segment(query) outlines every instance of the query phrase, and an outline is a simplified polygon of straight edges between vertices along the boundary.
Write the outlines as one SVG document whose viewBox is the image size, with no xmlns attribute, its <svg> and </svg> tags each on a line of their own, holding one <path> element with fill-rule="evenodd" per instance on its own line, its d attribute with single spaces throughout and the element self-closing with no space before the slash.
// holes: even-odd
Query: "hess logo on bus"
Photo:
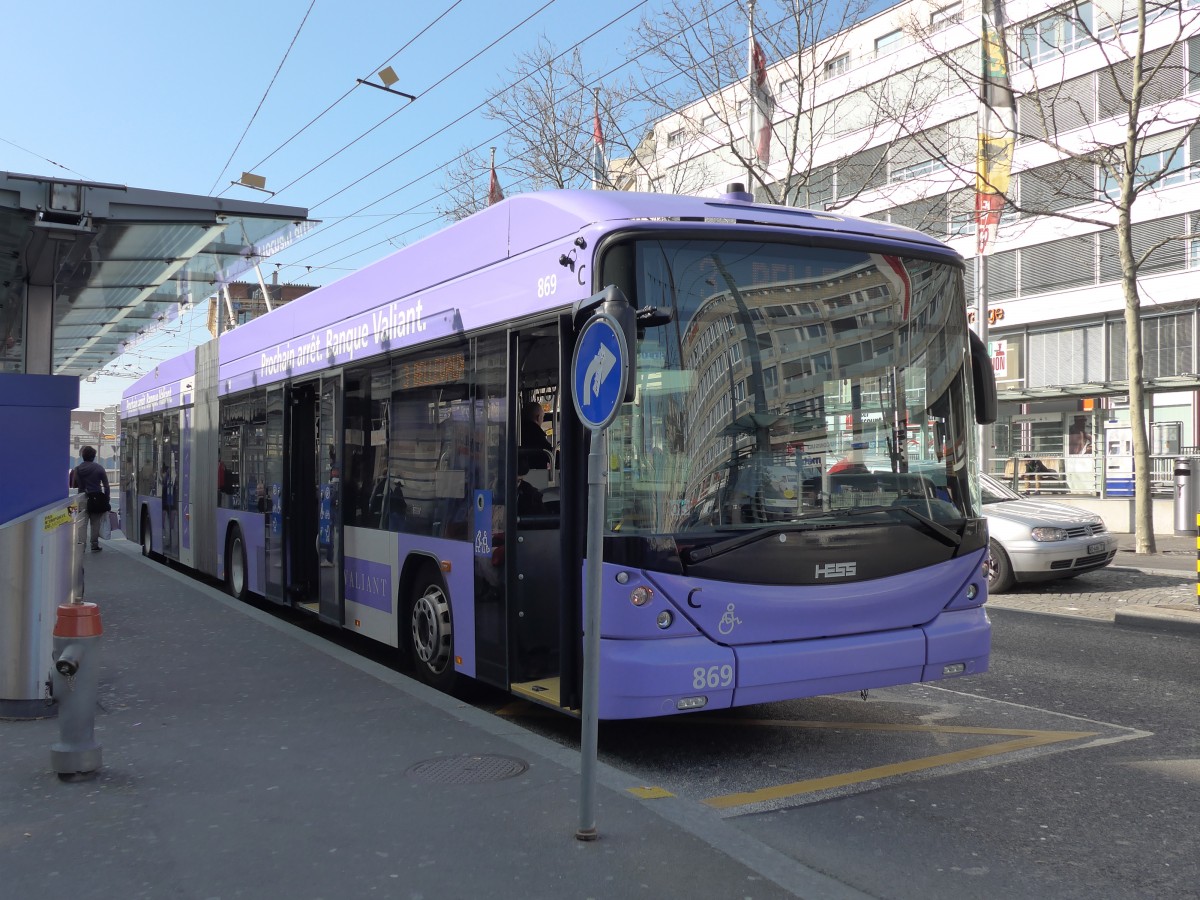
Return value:
<svg viewBox="0 0 1200 900">
<path fill-rule="evenodd" d="M 833 563 L 815 566 L 815 578 L 839 578 L 852 577 L 856 575 L 856 562 L 844 562 L 842 563 Z"/>
</svg>

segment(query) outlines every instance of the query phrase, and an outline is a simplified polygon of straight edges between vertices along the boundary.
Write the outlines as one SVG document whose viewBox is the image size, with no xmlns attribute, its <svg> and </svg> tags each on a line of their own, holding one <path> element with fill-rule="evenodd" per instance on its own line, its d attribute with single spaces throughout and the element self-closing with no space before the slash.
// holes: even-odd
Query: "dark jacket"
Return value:
<svg viewBox="0 0 1200 900">
<path fill-rule="evenodd" d="M 98 463 L 93 461 L 82 463 L 73 469 L 70 476 L 69 487 L 77 488 L 79 493 L 102 493 L 108 496 L 110 492 L 110 488 L 105 469 Z"/>
</svg>

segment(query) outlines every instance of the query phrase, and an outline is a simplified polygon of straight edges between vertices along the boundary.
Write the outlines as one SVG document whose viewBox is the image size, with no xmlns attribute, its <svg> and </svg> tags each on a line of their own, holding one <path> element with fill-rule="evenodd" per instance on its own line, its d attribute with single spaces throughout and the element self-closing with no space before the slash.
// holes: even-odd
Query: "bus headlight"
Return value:
<svg viewBox="0 0 1200 900">
<path fill-rule="evenodd" d="M 645 586 L 640 586 L 631 591 L 630 601 L 634 606 L 641 607 L 647 605 L 651 600 L 653 596 L 653 590 Z"/>
<path fill-rule="evenodd" d="M 673 616 L 669 610 L 663 610 L 658 615 L 656 621 L 657 624 L 660 629 L 665 629 L 669 628 L 673 621 Z"/>
</svg>

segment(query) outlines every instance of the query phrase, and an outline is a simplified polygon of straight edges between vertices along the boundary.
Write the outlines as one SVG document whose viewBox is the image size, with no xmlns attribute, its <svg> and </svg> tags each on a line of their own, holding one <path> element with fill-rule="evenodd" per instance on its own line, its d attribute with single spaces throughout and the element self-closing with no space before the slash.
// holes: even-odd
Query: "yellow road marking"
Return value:
<svg viewBox="0 0 1200 900">
<path fill-rule="evenodd" d="M 662 788 L 647 786 L 646 787 L 630 788 L 627 791 L 640 799 L 661 799 L 674 797 L 674 794 Z"/>
<path fill-rule="evenodd" d="M 754 791 L 736 793 L 705 799 L 704 803 L 715 808 L 722 809 L 807 794 L 1004 754 L 1040 746 L 1095 736 L 1096 732 L 1042 731 L 976 728 L 959 726 L 908 726 L 877 723 L 829 723 L 779 722 L 792 727 L 837 728 L 848 730 L 886 731 L 923 733 L 976 734 L 1002 736 L 1018 735 L 1017 739 L 819 778 L 805 780 Z"/>
<path fill-rule="evenodd" d="M 966 726 L 767 719 L 736 719 L 694 715 L 672 718 L 670 724 L 760 726 L 829 730 L 1009 737 L 1014 739 L 966 749 L 824 777 L 805 780 L 758 790 L 718 796 L 702 800 L 706 805 L 721 809 L 786 798 L 977 760 L 1047 745 L 1097 736 L 1098 732 L 1054 731 Z M 517 701 L 496 712 L 499 716 L 550 715 L 552 711 L 524 701 Z M 628 788 L 630 793 L 643 800 L 675 796 L 661 787 Z"/>
</svg>

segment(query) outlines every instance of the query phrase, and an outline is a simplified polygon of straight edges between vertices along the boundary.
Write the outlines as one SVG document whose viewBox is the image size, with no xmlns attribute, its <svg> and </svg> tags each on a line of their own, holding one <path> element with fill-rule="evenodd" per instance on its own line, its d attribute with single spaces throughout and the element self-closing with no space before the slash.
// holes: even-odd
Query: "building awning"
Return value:
<svg viewBox="0 0 1200 900">
<path fill-rule="evenodd" d="M 1062 386 L 1050 386 L 1029 388 L 1019 387 L 1000 388 L 997 393 L 999 402 L 1017 402 L 1024 403 L 1040 401 L 1090 397 L 1106 397 L 1127 395 L 1129 391 L 1128 381 L 1115 382 L 1093 382 Z M 1143 383 L 1147 393 L 1160 393 L 1200 389 L 1200 375 L 1191 373 L 1147 379 Z"/>
<path fill-rule="evenodd" d="M 302 208 L 0 172 L 0 309 L 22 308 L 26 286 L 54 288 L 51 374 L 85 376 L 100 370 L 140 334 L 178 315 L 180 311 L 202 301 L 265 258 L 287 247 L 313 225 Z"/>
</svg>

